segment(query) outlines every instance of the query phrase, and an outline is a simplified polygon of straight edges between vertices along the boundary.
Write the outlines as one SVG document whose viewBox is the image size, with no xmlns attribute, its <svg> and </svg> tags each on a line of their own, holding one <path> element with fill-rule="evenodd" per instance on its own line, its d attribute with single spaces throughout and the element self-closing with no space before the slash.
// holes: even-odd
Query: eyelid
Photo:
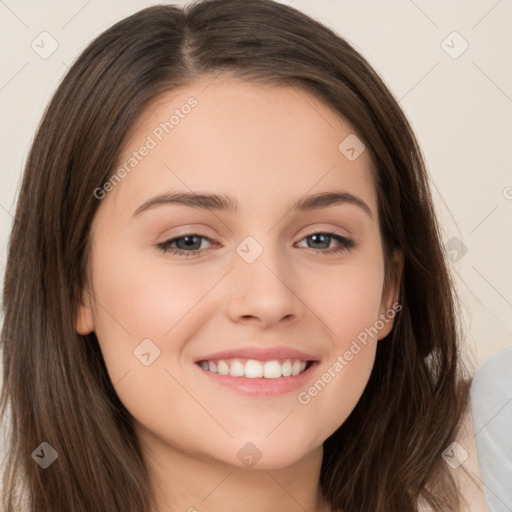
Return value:
<svg viewBox="0 0 512 512">
<path fill-rule="evenodd" d="M 347 240 L 350 240 L 350 237 L 345 234 L 342 233 L 335 228 L 324 228 L 326 229 L 318 228 L 312 228 L 308 230 L 302 235 L 301 239 L 310 235 L 319 233 L 334 234 L 335 234 Z"/>
<path fill-rule="evenodd" d="M 205 233 L 213 231 L 202 224 L 198 225 L 192 224 L 180 228 L 179 227 L 177 232 L 173 229 L 168 229 L 160 235 L 159 234 L 158 239 L 161 239 L 163 243 L 173 239 L 193 235 L 197 235 L 212 241 L 215 241 L 215 237 Z"/>
</svg>

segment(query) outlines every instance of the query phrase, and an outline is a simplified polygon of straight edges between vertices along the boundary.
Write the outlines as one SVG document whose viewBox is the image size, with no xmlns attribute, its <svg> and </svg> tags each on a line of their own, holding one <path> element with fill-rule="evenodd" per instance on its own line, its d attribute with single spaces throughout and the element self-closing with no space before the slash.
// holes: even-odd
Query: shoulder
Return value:
<svg viewBox="0 0 512 512">
<path fill-rule="evenodd" d="M 478 370 L 473 379 L 471 387 L 471 400 L 474 406 L 492 408 L 495 401 L 500 399 L 499 395 L 495 400 L 496 393 L 502 394 L 512 389 L 512 373 L 510 370 L 512 366 L 512 346 L 510 346 L 487 360 Z M 488 396 L 490 391 L 493 396 Z"/>
<path fill-rule="evenodd" d="M 476 373 L 471 386 L 471 402 L 476 441 L 483 481 L 485 485 L 489 504 L 496 510 L 509 510 L 512 506 L 512 488 L 510 484 L 512 477 L 512 437 L 510 433 L 512 421 L 512 347 L 509 347 L 486 361 Z"/>
<path fill-rule="evenodd" d="M 481 432 L 484 436 L 488 434 L 498 435 L 509 432 L 512 421 L 512 345 L 489 359 L 484 363 L 476 373 L 472 381 L 470 393 L 475 429 L 479 441 Z M 502 440 L 512 442 L 508 435 Z"/>
</svg>

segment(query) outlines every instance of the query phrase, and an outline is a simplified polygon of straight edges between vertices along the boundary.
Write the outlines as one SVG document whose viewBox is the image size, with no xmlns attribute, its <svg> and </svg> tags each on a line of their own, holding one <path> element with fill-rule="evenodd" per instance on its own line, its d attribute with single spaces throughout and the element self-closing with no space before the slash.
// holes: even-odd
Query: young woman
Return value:
<svg viewBox="0 0 512 512">
<path fill-rule="evenodd" d="M 10 243 L 4 291 L 2 407 L 12 421 L 4 473 L 3 510 L 39 512 L 275 511 L 399 512 L 465 510 L 464 453 L 472 460 L 471 437 L 461 438 L 468 398 L 468 384 L 460 358 L 455 296 L 443 253 L 422 156 L 413 133 L 398 104 L 374 70 L 343 38 L 295 9 L 267 0 L 208 0 L 183 9 L 170 5 L 147 8 L 117 23 L 89 45 L 63 79 L 42 120 L 27 162 Z"/>
</svg>

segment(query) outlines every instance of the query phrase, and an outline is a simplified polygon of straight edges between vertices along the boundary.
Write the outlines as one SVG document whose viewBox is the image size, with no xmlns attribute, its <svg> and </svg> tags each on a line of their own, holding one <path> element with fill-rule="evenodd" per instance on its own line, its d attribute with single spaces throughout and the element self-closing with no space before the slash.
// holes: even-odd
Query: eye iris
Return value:
<svg viewBox="0 0 512 512">
<path fill-rule="evenodd" d="M 327 243 L 324 239 L 324 241 L 320 240 L 319 239 L 320 243 L 326 244 L 326 247 L 320 247 L 323 248 L 328 248 L 329 245 L 330 235 L 318 233 L 316 234 L 310 235 L 310 239 L 311 238 L 315 241 L 316 241 L 320 238 L 327 238 Z M 314 246 L 318 248 L 318 245 Z"/>
<path fill-rule="evenodd" d="M 175 241 L 177 247 L 181 249 L 181 248 L 190 249 L 190 248 L 197 249 L 200 247 L 201 243 L 200 237 L 196 235 L 187 235 Z M 180 243 L 181 243 L 184 242 L 183 247 L 180 247 Z M 198 247 L 191 247 L 195 245 L 196 243 Z"/>
</svg>

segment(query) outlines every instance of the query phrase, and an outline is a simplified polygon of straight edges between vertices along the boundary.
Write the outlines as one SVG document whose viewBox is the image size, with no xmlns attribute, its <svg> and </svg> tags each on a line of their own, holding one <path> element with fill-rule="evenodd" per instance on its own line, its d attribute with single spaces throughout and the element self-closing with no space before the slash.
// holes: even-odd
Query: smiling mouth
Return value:
<svg viewBox="0 0 512 512">
<path fill-rule="evenodd" d="M 264 361 L 260 361 L 255 359 L 245 359 L 235 358 L 237 359 L 215 360 L 203 360 L 196 363 L 205 371 L 222 375 L 228 375 L 234 377 L 243 377 L 251 379 L 275 379 L 283 377 L 291 377 L 299 375 L 305 372 L 314 362 L 297 359 L 276 359 Z"/>
</svg>

